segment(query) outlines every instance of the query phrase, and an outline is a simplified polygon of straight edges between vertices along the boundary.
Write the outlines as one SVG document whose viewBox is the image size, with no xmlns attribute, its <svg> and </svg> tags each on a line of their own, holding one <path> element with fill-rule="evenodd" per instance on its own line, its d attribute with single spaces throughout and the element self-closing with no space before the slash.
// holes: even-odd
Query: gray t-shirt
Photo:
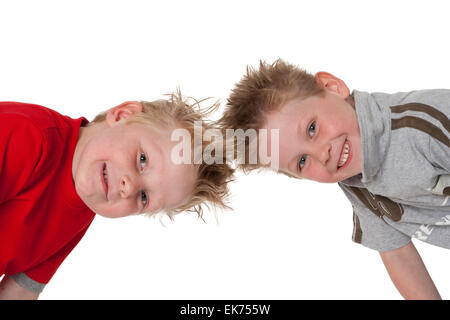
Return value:
<svg viewBox="0 0 450 320">
<path fill-rule="evenodd" d="M 352 240 L 373 249 L 380 251 L 392 250 L 404 246 L 413 238 L 446 248 L 450 247 L 450 90 L 425 90 L 394 94 L 353 92 L 357 116 L 360 128 L 362 148 L 362 173 L 340 182 L 340 186 L 352 204 L 354 213 L 353 218 L 354 226 Z"/>
</svg>

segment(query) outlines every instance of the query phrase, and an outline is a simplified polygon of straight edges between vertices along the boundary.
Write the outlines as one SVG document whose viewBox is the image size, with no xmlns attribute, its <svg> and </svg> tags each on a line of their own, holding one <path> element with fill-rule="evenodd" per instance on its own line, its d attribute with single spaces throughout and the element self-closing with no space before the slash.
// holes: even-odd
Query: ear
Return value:
<svg viewBox="0 0 450 320">
<path fill-rule="evenodd" d="M 115 124 L 122 120 L 127 118 L 131 115 L 135 114 L 136 113 L 142 112 L 142 105 L 140 102 L 134 101 L 127 101 L 113 108 L 108 111 L 106 117 L 106 121 L 110 126 Z"/>
<path fill-rule="evenodd" d="M 326 72 L 318 72 L 315 76 L 315 80 L 319 85 L 323 87 L 327 90 L 340 96 L 344 99 L 345 99 L 350 95 L 350 91 L 345 82 L 338 78 L 333 75 Z"/>
</svg>

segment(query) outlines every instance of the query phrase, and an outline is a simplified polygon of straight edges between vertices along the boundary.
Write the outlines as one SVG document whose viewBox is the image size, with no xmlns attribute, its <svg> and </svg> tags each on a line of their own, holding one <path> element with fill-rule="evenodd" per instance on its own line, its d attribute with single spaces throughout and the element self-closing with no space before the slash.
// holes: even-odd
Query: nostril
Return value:
<svg viewBox="0 0 450 320">
<path fill-rule="evenodd" d="M 127 197 L 133 193 L 134 191 L 134 187 L 132 182 L 129 177 L 125 174 L 120 178 L 120 191 L 123 197 Z"/>
<path fill-rule="evenodd" d="M 325 164 L 328 163 L 331 158 L 331 149 L 332 151 L 331 145 L 328 145 L 325 150 L 325 158 L 324 162 Z"/>
</svg>

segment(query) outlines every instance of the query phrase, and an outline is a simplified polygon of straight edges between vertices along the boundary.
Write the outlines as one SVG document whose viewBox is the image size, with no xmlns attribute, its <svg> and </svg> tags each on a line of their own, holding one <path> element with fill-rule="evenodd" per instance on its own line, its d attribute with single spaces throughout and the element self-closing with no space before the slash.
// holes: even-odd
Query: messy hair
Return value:
<svg viewBox="0 0 450 320">
<path fill-rule="evenodd" d="M 304 99 L 313 96 L 322 96 L 325 92 L 323 88 L 317 84 L 313 75 L 298 67 L 279 59 L 271 64 L 260 61 L 258 70 L 247 65 L 246 73 L 243 77 L 233 88 L 225 106 L 225 110 L 222 116 L 218 121 L 218 125 L 224 129 L 241 129 L 245 131 L 249 129 L 253 129 L 257 132 L 264 124 L 266 115 L 281 108 L 288 101 L 299 98 Z M 261 164 L 258 154 L 256 165 L 245 161 L 238 162 L 237 166 L 246 172 L 268 166 Z M 252 143 L 249 138 L 245 143 L 245 154 L 249 154 L 249 147 Z M 254 139 L 259 139 L 257 135 Z"/>
<path fill-rule="evenodd" d="M 129 117 L 126 124 L 139 123 L 150 126 L 153 130 L 166 132 L 178 128 L 182 128 L 187 130 L 191 137 L 191 145 L 194 157 L 203 151 L 209 144 L 202 139 L 201 150 L 194 150 L 194 130 L 200 130 L 196 126 L 201 123 L 201 129 L 203 133 L 210 129 L 215 129 L 214 124 L 206 119 L 208 115 L 215 111 L 220 104 L 217 102 L 206 108 L 202 108 L 201 104 L 205 99 L 199 101 L 182 95 L 178 88 L 176 92 L 168 94 L 168 99 L 163 99 L 150 102 L 145 101 L 141 101 L 142 107 L 142 112 L 137 113 Z M 196 182 L 190 199 L 184 204 L 176 208 L 163 210 L 172 219 L 175 214 L 185 211 L 192 212 L 196 212 L 199 218 L 202 218 L 204 206 L 216 208 L 229 208 L 227 202 L 229 194 L 228 182 L 232 180 L 234 170 L 227 162 L 225 156 L 222 163 L 216 163 L 208 164 L 203 161 L 199 163 L 191 161 L 196 171 Z M 96 116 L 91 123 L 101 122 L 106 119 L 107 111 Z"/>
</svg>

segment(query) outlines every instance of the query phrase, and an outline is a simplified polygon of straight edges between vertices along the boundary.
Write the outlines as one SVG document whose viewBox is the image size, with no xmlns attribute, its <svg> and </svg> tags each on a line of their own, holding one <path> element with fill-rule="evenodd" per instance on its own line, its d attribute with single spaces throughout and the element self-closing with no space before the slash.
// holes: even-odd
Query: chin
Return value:
<svg viewBox="0 0 450 320">
<path fill-rule="evenodd" d="M 112 219 L 124 217 L 131 215 L 128 213 L 110 212 L 102 210 L 96 210 L 98 211 L 92 210 L 98 215 L 106 218 L 110 218 Z"/>
<path fill-rule="evenodd" d="M 105 218 L 112 218 L 110 219 L 122 217 L 125 215 L 116 215 L 109 213 L 104 213 L 97 211 L 96 210 L 96 214 Z"/>
</svg>

